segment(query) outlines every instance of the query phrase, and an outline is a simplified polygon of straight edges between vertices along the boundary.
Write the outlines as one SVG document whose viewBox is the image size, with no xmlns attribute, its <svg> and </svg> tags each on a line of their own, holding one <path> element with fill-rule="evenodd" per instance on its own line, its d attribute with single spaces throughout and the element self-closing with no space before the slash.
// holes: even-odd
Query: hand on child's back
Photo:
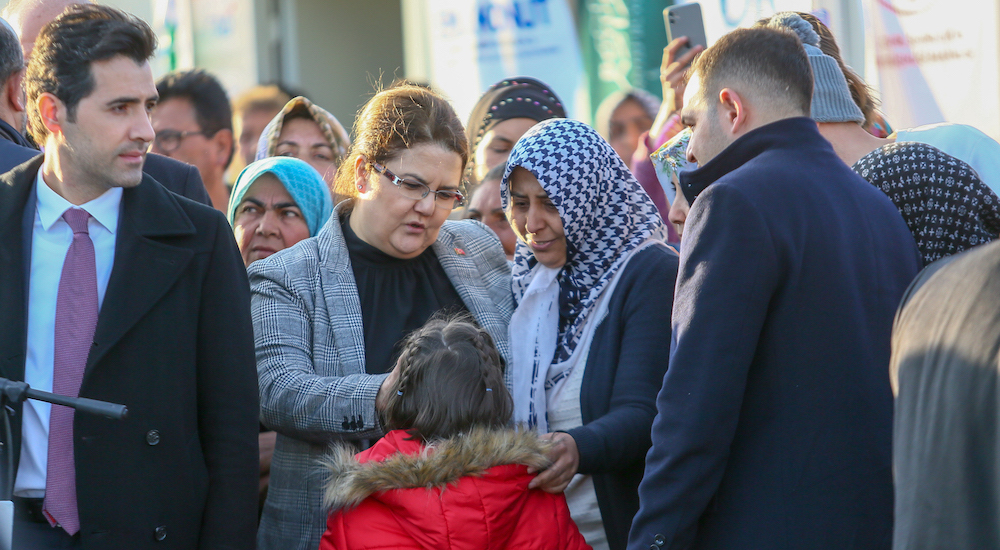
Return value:
<svg viewBox="0 0 1000 550">
<path fill-rule="evenodd" d="M 577 472 L 579 465 L 579 452 L 574 439 L 570 434 L 563 432 L 554 432 L 541 435 L 540 439 L 552 442 L 553 446 L 548 454 L 548 458 L 552 461 L 552 465 L 544 470 L 529 483 L 529 489 L 538 488 L 550 493 L 562 493 Z M 534 473 L 535 469 L 529 468 L 528 473 Z"/>
</svg>

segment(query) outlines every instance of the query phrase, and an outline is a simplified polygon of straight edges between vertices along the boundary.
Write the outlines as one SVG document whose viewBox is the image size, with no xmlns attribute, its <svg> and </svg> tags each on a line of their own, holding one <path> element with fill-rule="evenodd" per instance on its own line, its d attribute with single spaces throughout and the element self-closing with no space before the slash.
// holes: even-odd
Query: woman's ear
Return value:
<svg viewBox="0 0 1000 550">
<path fill-rule="evenodd" d="M 359 155 L 356 159 L 354 168 L 355 172 L 355 184 L 358 194 L 361 195 L 367 192 L 370 183 L 369 178 L 368 162 L 363 156 Z"/>
</svg>

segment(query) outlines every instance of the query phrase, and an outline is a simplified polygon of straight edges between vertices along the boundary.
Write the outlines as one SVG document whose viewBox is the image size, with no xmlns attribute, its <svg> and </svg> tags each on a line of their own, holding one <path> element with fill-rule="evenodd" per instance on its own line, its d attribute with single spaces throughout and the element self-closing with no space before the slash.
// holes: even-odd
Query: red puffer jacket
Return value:
<svg viewBox="0 0 1000 550">
<path fill-rule="evenodd" d="M 478 430 L 425 447 L 418 441 L 408 441 L 406 431 L 390 431 L 370 449 L 352 457 L 350 451 L 342 449 L 330 457 L 325 464 L 333 474 L 325 496 L 332 510 L 319 550 L 394 549 L 464 549 L 572 550 L 589 548 L 571 517 L 564 497 L 526 488 L 534 476 L 527 473 L 527 466 L 541 468 L 547 464 L 541 444 L 534 433 Z"/>
</svg>

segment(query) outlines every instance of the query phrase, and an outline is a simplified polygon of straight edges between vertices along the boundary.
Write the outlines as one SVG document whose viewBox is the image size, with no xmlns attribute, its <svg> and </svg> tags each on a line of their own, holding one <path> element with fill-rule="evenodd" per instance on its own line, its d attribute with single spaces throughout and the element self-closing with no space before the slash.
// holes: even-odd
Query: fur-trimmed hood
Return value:
<svg viewBox="0 0 1000 550">
<path fill-rule="evenodd" d="M 370 450 L 355 455 L 352 447 L 337 445 L 321 463 L 330 476 L 325 493 L 325 504 L 332 509 L 355 506 L 373 494 L 396 489 L 431 488 L 445 488 L 449 484 L 455 484 L 464 476 L 482 476 L 491 468 L 504 465 L 521 465 L 540 470 L 551 464 L 545 455 L 550 445 L 540 440 L 535 432 L 529 431 L 475 429 L 467 433 L 424 446 L 418 441 L 409 441 L 407 432 L 401 430 L 391 431 Z"/>
<path fill-rule="evenodd" d="M 387 548 L 414 550 L 474 550 L 484 548 L 500 550 L 585 550 L 589 548 L 571 517 L 564 496 L 527 488 L 535 474 L 528 474 L 528 467 L 541 468 L 549 464 L 544 454 L 549 448 L 531 431 L 478 430 L 426 446 L 419 441 L 407 440 L 407 432 L 396 430 L 388 433 L 371 448 L 355 456 L 342 447 L 328 458 L 325 464 L 332 476 L 326 492 L 327 501 L 333 508 L 319 550 L 383 550 Z"/>
</svg>

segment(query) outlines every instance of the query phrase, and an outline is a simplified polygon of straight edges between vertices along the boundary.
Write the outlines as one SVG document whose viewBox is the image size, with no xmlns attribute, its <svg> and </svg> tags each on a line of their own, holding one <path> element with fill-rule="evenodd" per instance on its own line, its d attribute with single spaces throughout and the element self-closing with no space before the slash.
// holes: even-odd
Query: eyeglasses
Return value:
<svg viewBox="0 0 1000 550">
<path fill-rule="evenodd" d="M 433 192 L 435 195 L 435 202 L 437 206 L 442 208 L 453 209 L 464 204 L 464 197 L 458 190 L 443 190 L 433 191 L 425 184 L 404 179 L 399 177 L 387 168 L 379 163 L 370 163 L 374 170 L 388 178 L 397 188 L 404 197 L 414 200 L 421 200 Z"/>
<path fill-rule="evenodd" d="M 154 147 L 165 153 L 169 153 L 174 151 L 179 148 L 183 139 L 192 135 L 207 135 L 202 131 L 188 131 L 164 130 L 155 134 L 154 141 Z"/>
</svg>

